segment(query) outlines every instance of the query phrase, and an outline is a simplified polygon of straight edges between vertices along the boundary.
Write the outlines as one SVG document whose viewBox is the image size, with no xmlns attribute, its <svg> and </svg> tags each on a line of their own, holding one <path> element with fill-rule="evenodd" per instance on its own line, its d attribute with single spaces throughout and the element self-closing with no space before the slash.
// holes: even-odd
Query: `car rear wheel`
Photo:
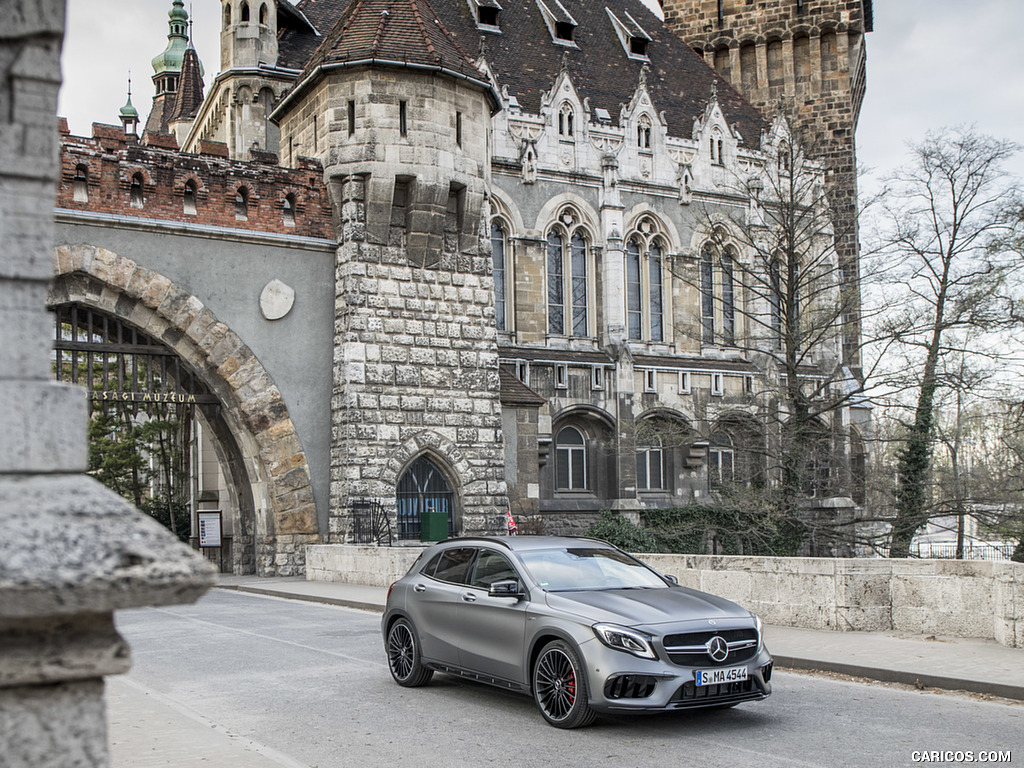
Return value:
<svg viewBox="0 0 1024 768">
<path fill-rule="evenodd" d="M 422 664 L 415 632 L 411 624 L 405 619 L 398 619 L 389 629 L 387 643 L 387 653 L 389 668 L 394 680 L 400 685 L 406 687 L 418 687 L 427 684 L 434 673 Z"/>
<path fill-rule="evenodd" d="M 547 644 L 540 653 L 533 670 L 532 685 L 535 702 L 548 723 L 556 727 L 568 729 L 586 726 L 594 720 L 596 714 L 588 704 L 587 687 L 584 673 L 577 654 L 573 648 L 561 640 L 556 640 Z"/>
</svg>

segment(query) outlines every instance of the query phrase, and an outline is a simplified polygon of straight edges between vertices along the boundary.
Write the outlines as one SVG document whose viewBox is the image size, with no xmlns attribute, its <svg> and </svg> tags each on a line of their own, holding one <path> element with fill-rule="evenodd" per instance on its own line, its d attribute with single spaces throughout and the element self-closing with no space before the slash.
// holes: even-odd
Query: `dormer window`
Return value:
<svg viewBox="0 0 1024 768">
<path fill-rule="evenodd" d="M 646 115 L 641 115 L 638 122 L 637 131 L 637 145 L 639 149 L 646 150 L 650 150 L 651 146 L 651 132 L 652 124 L 650 118 Z"/>
<path fill-rule="evenodd" d="M 499 23 L 499 14 L 502 8 L 498 0 L 467 0 L 473 15 L 476 20 L 478 29 L 489 32 L 500 32 Z"/>
<path fill-rule="evenodd" d="M 576 47 L 575 40 L 575 30 L 578 25 L 576 21 L 559 0 L 536 0 L 537 5 L 548 28 L 553 40 L 556 44 Z"/>
<path fill-rule="evenodd" d="M 622 19 L 609 9 L 605 8 L 621 45 L 630 59 L 648 60 L 648 48 L 651 38 L 646 32 L 628 12 L 623 12 Z"/>
</svg>

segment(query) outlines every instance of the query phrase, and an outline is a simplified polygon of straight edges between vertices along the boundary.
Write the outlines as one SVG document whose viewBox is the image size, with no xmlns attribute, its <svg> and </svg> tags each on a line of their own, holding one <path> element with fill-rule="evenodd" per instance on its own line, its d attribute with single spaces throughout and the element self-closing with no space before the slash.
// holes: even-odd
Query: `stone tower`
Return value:
<svg viewBox="0 0 1024 768">
<path fill-rule="evenodd" d="M 857 193 L 855 133 L 866 84 L 866 53 L 863 35 L 872 30 L 872 0 L 760 0 L 755 5 L 746 0 L 661 0 L 667 24 L 714 68 L 720 72 L 753 104 L 770 116 L 781 107 L 807 149 L 825 163 L 827 188 L 834 211 L 837 246 L 846 284 L 856 290 L 858 279 Z M 859 330 L 859 319 L 850 317 L 847 326 L 847 360 L 854 363 Z"/>
<path fill-rule="evenodd" d="M 222 0 L 221 53 L 221 71 L 232 69 L 256 69 L 262 64 L 273 65 L 277 63 L 278 55 L 277 20 L 276 0 Z"/>
<path fill-rule="evenodd" d="M 484 75 L 458 46 L 425 0 L 361 0 L 351 3 L 273 115 L 279 123 L 282 142 L 322 161 L 336 219 L 337 233 L 332 460 L 329 540 L 344 542 L 351 532 L 351 512 L 359 499 L 382 504 L 397 521 L 399 538 L 419 537 L 419 523 L 402 504 L 418 492 L 408 477 L 447 488 L 450 531 L 459 535 L 495 531 L 504 524 L 505 490 L 493 290 L 485 217 L 489 184 L 489 124 L 499 99 Z"/>
</svg>

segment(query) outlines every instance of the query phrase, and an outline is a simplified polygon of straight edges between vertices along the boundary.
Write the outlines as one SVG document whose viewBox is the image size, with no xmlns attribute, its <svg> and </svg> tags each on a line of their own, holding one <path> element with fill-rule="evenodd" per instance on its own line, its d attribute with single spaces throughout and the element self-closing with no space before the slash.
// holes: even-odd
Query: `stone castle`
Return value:
<svg viewBox="0 0 1024 768">
<path fill-rule="evenodd" d="M 772 358 L 777 307 L 743 277 L 756 268 L 734 221 L 757 221 L 763 180 L 787 172 L 779 158 L 805 141 L 830 202 L 831 242 L 811 246 L 837 262 L 835 292 L 857 287 L 854 130 L 864 89 L 864 34 L 871 29 L 871 0 L 769 0 L 754 11 L 738 0 L 664 0 L 664 22 L 637 0 L 226 0 L 222 3 L 220 72 L 206 87 L 181 0 L 172 0 L 167 49 L 153 60 L 156 96 L 141 136 L 131 99 L 120 111 L 121 126 L 94 125 L 92 138 L 62 134 L 61 180 L 57 202 L 57 277 L 49 301 L 63 320 L 112 342 L 111 330 L 179 362 L 175 386 L 197 395 L 196 502 L 214 497 L 234 541 L 229 569 L 264 574 L 301 573 L 306 543 L 350 542 L 386 520 L 398 541 L 420 541 L 423 521 L 440 516 L 449 535 L 505 531 L 508 515 L 550 531 L 583 532 L 604 508 L 626 514 L 709 499 L 719 490 L 772 481 L 771 446 L 779 371 Z M 806 503 L 821 515 L 854 515 L 868 412 L 853 401 L 832 413 Z M 857 313 L 851 312 L 817 344 L 807 372 L 856 369 Z"/>
</svg>

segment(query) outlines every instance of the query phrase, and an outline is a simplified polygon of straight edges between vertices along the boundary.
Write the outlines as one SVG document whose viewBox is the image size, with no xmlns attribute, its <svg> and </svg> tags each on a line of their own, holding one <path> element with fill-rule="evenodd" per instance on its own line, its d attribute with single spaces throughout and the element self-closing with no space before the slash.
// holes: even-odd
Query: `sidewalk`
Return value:
<svg viewBox="0 0 1024 768">
<path fill-rule="evenodd" d="M 928 638 L 891 633 L 837 632 L 766 626 L 764 635 L 778 667 L 835 672 L 878 680 L 945 689 L 972 691 L 1024 701 L 1024 649 L 1010 649 L 992 642 L 951 638 Z M 113 677 L 106 680 L 112 768 L 199 768 L 214 765 L 224 768 L 302 768 L 298 762 L 264 745 L 232 735 L 217 724 L 126 677 Z M 331 582 L 309 582 L 302 578 L 260 578 L 223 575 L 218 588 L 291 599 L 331 604 L 379 612 L 383 609 L 387 588 Z"/>
</svg>

